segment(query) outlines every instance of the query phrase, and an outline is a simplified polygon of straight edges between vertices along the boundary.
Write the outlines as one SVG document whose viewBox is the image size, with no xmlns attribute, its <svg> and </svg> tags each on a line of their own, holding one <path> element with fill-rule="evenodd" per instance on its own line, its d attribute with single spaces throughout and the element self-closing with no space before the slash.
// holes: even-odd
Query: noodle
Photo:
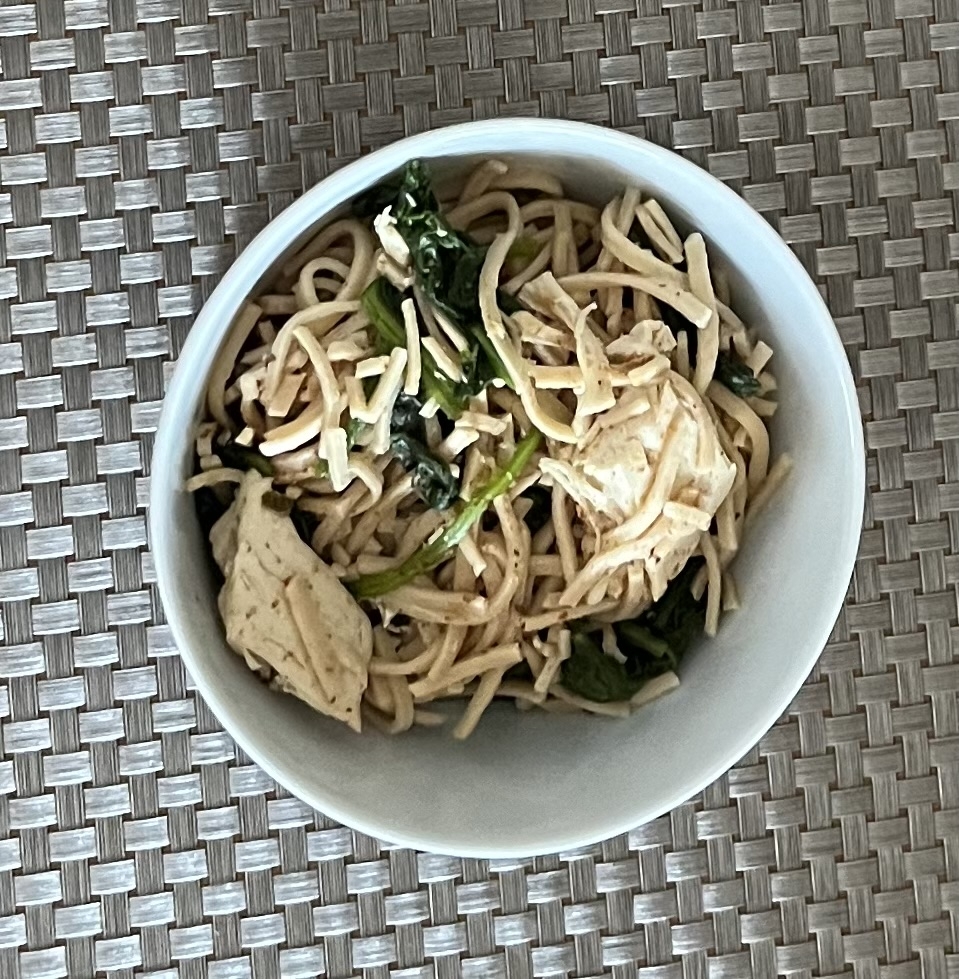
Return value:
<svg viewBox="0 0 959 979">
<path fill-rule="evenodd" d="M 242 311 L 223 347 L 219 352 L 211 370 L 207 393 L 207 412 L 226 430 L 234 430 L 234 424 L 226 412 L 224 404 L 224 395 L 229 377 L 234 370 L 235 362 L 261 314 L 260 307 L 250 302 Z"/>
<path fill-rule="evenodd" d="M 719 348 L 719 318 L 708 268 L 705 243 L 701 235 L 697 233 L 689 237 L 685 246 L 689 275 L 690 289 L 699 300 L 710 309 L 710 315 L 698 338 L 698 346 L 694 377 L 694 383 L 697 391 L 701 394 L 705 391 L 714 374 Z"/>
<path fill-rule="evenodd" d="M 690 602 L 707 637 L 742 600 L 730 567 L 752 522 L 778 491 L 792 466 L 786 455 L 772 460 L 767 422 L 778 408 L 772 349 L 732 311 L 725 276 L 711 267 L 707 244 L 697 231 L 682 239 L 659 203 L 630 187 L 601 209 L 567 198 L 560 182 L 545 169 L 487 159 L 453 191 L 447 210 L 412 192 L 372 218 L 335 220 L 285 265 L 270 292 L 243 307 L 211 370 L 189 488 L 220 508 L 209 538 L 226 583 L 219 603 L 232 644 L 265 679 L 357 727 L 361 718 L 388 735 L 443 724 L 447 714 L 423 706 L 449 699 L 461 706 L 453 737 L 468 738 L 495 700 L 511 701 L 518 709 L 622 717 L 677 687 L 684 648 L 655 614 L 668 601 Z M 236 565 L 259 547 L 248 538 L 255 520 L 271 528 L 277 553 L 244 572 L 252 605 L 227 598 Z M 437 207 L 435 257 L 417 252 L 432 225 L 404 235 L 406 207 Z M 271 644 L 300 643 L 295 677 L 255 643 L 264 631 Z M 328 608 L 358 623 L 337 642 Z M 637 642 L 648 642 L 671 656 L 655 663 Z M 594 681 L 597 664 L 617 679 L 608 687 Z M 256 586 L 274 561 L 276 577 Z M 290 621 L 269 618 L 289 606 Z"/>
</svg>

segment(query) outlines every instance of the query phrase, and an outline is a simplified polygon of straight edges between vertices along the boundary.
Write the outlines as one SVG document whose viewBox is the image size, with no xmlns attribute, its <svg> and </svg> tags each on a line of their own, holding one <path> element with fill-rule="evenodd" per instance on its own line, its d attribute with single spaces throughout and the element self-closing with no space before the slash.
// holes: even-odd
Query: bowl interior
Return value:
<svg viewBox="0 0 959 979">
<path fill-rule="evenodd" d="M 861 519 L 863 472 L 861 433 L 850 374 L 831 321 L 814 287 L 789 251 L 757 215 L 718 182 L 668 153 L 618 134 L 559 124 L 524 125 L 524 140 L 501 121 L 483 132 L 444 130 L 380 151 L 307 194 L 249 248 L 198 318 L 165 407 L 152 472 L 151 526 L 162 597 L 184 660 L 215 712 L 248 753 L 299 797 L 336 818 L 390 841 L 462 855 L 512 855 L 554 851 L 603 838 L 657 815 L 688 797 L 738 759 L 788 704 L 828 636 L 849 579 Z M 735 310 L 773 346 L 781 406 L 771 425 L 774 451 L 792 454 L 796 467 L 783 489 L 749 532 L 734 568 L 744 608 L 723 618 L 718 638 L 701 642 L 682 665 L 680 689 L 625 720 L 518 712 L 509 705 L 494 706 L 468 743 L 454 742 L 444 730 L 418 730 L 397 739 L 370 732 L 358 737 L 291 698 L 268 691 L 225 644 L 206 555 L 190 497 L 180 487 L 192 468 L 192 435 L 214 351 L 245 293 L 255 296 L 272 272 L 354 195 L 412 156 L 427 157 L 438 180 L 453 181 L 493 152 L 539 165 L 562 179 L 570 196 L 602 205 L 630 181 L 656 196 L 682 230 L 702 230 L 712 260 L 729 274 Z"/>
</svg>

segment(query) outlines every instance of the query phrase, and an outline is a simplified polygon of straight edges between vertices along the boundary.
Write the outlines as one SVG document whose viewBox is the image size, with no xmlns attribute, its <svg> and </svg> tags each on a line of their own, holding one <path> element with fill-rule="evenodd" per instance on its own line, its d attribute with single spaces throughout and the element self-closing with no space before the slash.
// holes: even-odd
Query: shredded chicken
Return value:
<svg viewBox="0 0 959 979">
<path fill-rule="evenodd" d="M 612 425 L 601 414 L 594 423 L 595 435 L 574 448 L 556 447 L 552 458 L 542 458 L 539 468 L 575 501 L 579 515 L 607 545 L 581 571 L 580 586 L 574 581 L 564 598 L 567 603 L 600 580 L 592 571 L 624 573 L 627 565 L 637 560 L 647 573 L 643 606 L 658 598 L 693 553 L 699 542 L 698 516 L 691 520 L 689 510 L 710 521 L 732 486 L 737 471 L 721 447 L 714 426 L 700 424 L 704 407 L 693 388 L 672 372 L 643 392 L 646 407 Z M 604 560 L 605 554 L 628 543 L 631 547 L 621 549 L 622 562 Z M 678 499 L 683 508 L 669 505 Z"/>
<path fill-rule="evenodd" d="M 225 579 L 218 601 L 228 641 L 254 671 L 267 671 L 275 687 L 292 694 L 319 711 L 344 722 L 358 732 L 361 728 L 360 704 L 369 679 L 367 671 L 373 648 L 370 620 L 327 565 L 297 534 L 290 518 L 265 503 L 271 491 L 271 480 L 252 471 L 246 473 L 233 503 L 211 532 L 212 551 Z"/>
</svg>

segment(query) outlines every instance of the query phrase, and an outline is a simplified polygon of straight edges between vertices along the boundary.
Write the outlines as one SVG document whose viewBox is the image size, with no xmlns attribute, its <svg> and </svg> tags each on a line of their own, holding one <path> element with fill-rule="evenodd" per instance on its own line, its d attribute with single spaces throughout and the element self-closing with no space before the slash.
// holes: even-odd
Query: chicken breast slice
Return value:
<svg viewBox="0 0 959 979">
<path fill-rule="evenodd" d="M 218 602 L 228 641 L 254 671 L 269 670 L 273 685 L 359 731 L 361 727 L 360 703 L 368 681 L 368 664 L 374 650 L 369 619 L 325 562 L 300 539 L 289 517 L 267 505 L 263 497 L 272 490 L 271 480 L 251 471 L 244 477 L 233 504 L 213 528 L 210 535 L 215 559 L 226 577 Z"/>
<path fill-rule="evenodd" d="M 700 530 L 685 519 L 669 517 L 663 510 L 669 502 L 685 504 L 674 511 L 688 514 L 693 507 L 708 524 L 733 485 L 736 469 L 722 449 L 714 424 L 696 391 L 680 377 L 672 373 L 642 392 L 626 390 L 621 398 L 636 398 L 637 411 L 629 411 L 625 400 L 605 414 L 597 417 L 595 431 L 572 450 L 562 446 L 560 457 L 541 460 L 540 469 L 565 491 L 575 503 L 580 515 L 593 529 L 602 551 L 634 543 L 645 572 L 648 602 L 657 600 L 697 547 Z"/>
</svg>

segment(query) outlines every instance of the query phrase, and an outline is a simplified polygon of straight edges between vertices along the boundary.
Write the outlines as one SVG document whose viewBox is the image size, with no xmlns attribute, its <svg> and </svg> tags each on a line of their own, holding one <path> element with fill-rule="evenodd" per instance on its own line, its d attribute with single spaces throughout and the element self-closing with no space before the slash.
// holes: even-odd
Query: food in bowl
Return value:
<svg viewBox="0 0 959 979">
<path fill-rule="evenodd" d="M 283 787 L 330 818 L 391 843 L 457 856 L 520 859 L 536 854 L 566 852 L 624 832 L 692 797 L 742 756 L 787 709 L 834 628 L 854 565 L 863 510 L 866 459 L 856 390 L 840 338 L 818 290 L 769 223 L 711 175 L 663 148 L 614 130 L 558 120 L 516 119 L 473 122 L 426 132 L 382 147 L 335 171 L 281 212 L 236 258 L 196 317 L 169 382 L 149 463 L 149 536 L 156 584 L 169 632 L 196 690 L 245 754 Z M 659 200 L 682 236 L 700 230 L 740 317 L 774 349 L 779 408 L 768 424 L 773 446 L 794 460 L 788 478 L 744 532 L 733 568 L 744 608 L 723 618 L 715 638 L 700 642 L 681 660 L 681 686 L 621 721 L 606 722 L 592 715 L 516 710 L 509 701 L 495 701 L 465 745 L 449 736 L 447 727 L 415 727 L 401 737 L 380 736 L 365 719 L 362 737 L 293 696 L 275 693 L 228 644 L 216 601 L 220 589 L 186 481 L 195 472 L 195 437 L 214 360 L 248 301 L 266 293 L 287 261 L 326 225 L 350 213 L 350 202 L 415 159 L 426 160 L 439 188 L 459 186 L 476 164 L 504 156 L 559 177 L 571 197 L 601 207 L 631 184 Z M 456 718 L 462 702 L 432 703 L 428 708 Z"/>
<path fill-rule="evenodd" d="M 704 238 L 695 232 L 683 240 L 656 200 L 628 187 L 601 210 L 568 197 L 558 179 L 529 166 L 488 159 L 448 195 L 435 193 L 426 167 L 417 161 L 354 201 L 351 215 L 329 224 L 287 264 L 270 290 L 245 306 L 214 363 L 196 443 L 196 472 L 190 481 L 222 581 L 218 603 L 229 643 L 265 680 L 359 731 L 364 720 L 392 733 L 446 720 L 428 705 L 446 698 L 469 698 L 453 734 L 466 738 L 495 698 L 512 699 L 518 707 L 622 716 L 676 687 L 679 662 L 698 634 L 715 635 L 721 612 L 739 605 L 731 566 L 743 534 L 790 469 L 788 456 L 771 463 L 767 422 L 777 407 L 771 348 L 732 311 L 724 279 L 711 270 Z"/>
</svg>

